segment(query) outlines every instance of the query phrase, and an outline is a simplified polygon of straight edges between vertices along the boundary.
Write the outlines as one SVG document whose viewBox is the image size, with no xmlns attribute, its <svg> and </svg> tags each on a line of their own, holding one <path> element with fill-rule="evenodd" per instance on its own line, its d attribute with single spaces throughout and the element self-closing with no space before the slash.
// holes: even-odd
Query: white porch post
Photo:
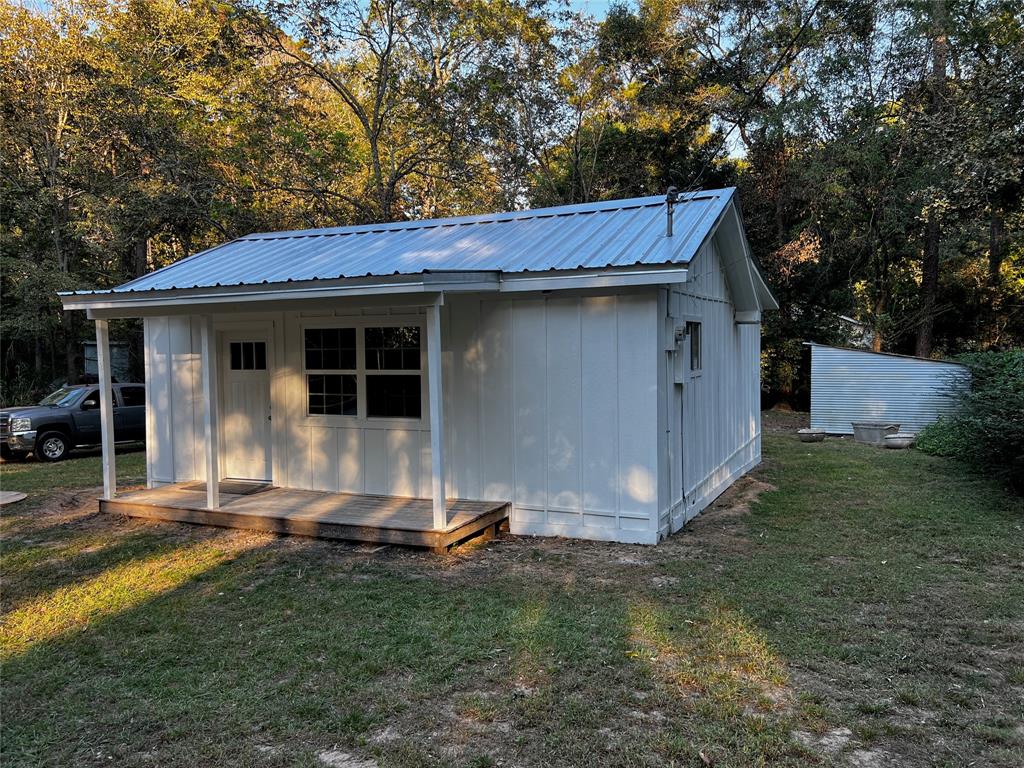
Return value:
<svg viewBox="0 0 1024 768">
<path fill-rule="evenodd" d="M 97 362 L 99 382 L 101 438 L 102 455 L 103 483 L 104 487 L 103 498 L 107 500 L 113 499 L 116 493 L 116 475 L 112 391 L 112 378 L 109 345 L 109 328 L 107 319 L 95 319 L 97 350 Z"/>
<path fill-rule="evenodd" d="M 440 312 L 443 298 L 426 308 L 427 362 L 429 400 L 429 413 L 431 436 L 433 523 L 435 529 L 443 530 L 447 524 L 444 447 L 445 443 L 443 403 Z"/>
<path fill-rule="evenodd" d="M 206 470 L 207 508 L 214 510 L 219 508 L 219 481 L 220 477 L 219 454 L 217 363 L 217 344 L 212 316 L 203 316 L 201 328 L 201 368 L 204 405 L 204 433 L 206 449 Z"/>
</svg>

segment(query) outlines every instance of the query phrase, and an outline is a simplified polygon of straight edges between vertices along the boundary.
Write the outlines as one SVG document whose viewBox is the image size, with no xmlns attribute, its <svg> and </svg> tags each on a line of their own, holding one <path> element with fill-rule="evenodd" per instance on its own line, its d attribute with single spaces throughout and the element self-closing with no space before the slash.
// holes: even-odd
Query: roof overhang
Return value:
<svg viewBox="0 0 1024 768">
<path fill-rule="evenodd" d="M 115 290 L 59 293 L 65 310 L 86 310 L 90 318 L 142 317 L 184 312 L 188 313 L 267 310 L 342 299 L 383 303 L 393 301 L 407 306 L 433 304 L 439 295 L 457 293 L 480 293 L 505 294 L 573 290 L 616 289 L 638 286 L 685 282 L 687 278 L 686 265 L 666 264 L 602 269 L 554 270 L 541 273 L 506 273 L 490 271 L 439 271 L 405 275 L 266 284 L 141 291 Z"/>
<path fill-rule="evenodd" d="M 750 248 L 737 198 L 733 196 L 730 204 L 724 211 L 709 236 L 717 239 L 722 246 L 719 250 L 722 264 L 736 310 L 735 321 L 740 324 L 752 324 L 761 323 L 763 311 L 779 310 L 779 305 L 767 284 Z"/>
</svg>

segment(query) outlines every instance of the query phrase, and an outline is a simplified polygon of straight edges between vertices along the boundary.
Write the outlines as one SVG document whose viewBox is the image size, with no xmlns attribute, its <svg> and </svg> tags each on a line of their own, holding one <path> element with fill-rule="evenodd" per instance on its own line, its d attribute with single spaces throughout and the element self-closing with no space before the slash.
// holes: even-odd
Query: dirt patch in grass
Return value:
<svg viewBox="0 0 1024 768">
<path fill-rule="evenodd" d="M 675 569 L 687 562 L 706 563 L 710 560 L 749 552 L 752 545 L 747 520 L 753 505 L 761 495 L 774 489 L 774 485 L 755 475 L 748 475 L 738 481 L 698 516 L 689 522 L 681 534 L 668 537 L 656 547 L 545 537 L 521 537 L 505 535 L 494 541 L 469 543 L 454 550 L 444 558 L 427 558 L 424 564 L 430 571 L 439 570 L 447 579 L 469 581 L 490 573 L 516 574 L 526 578 L 542 576 L 546 580 L 575 585 L 601 585 L 617 589 L 631 585 L 640 585 L 644 590 L 677 587 L 681 581 L 679 576 L 665 572 L 668 567 Z M 383 556 L 400 560 L 411 556 L 416 562 L 422 562 L 418 554 L 398 548 L 389 548 Z"/>
<path fill-rule="evenodd" d="M 684 535 L 688 532 L 704 551 L 714 551 L 740 554 L 749 553 L 754 545 L 751 539 L 747 518 L 751 511 L 751 507 L 762 494 L 774 490 L 776 487 L 757 476 L 748 475 L 737 482 L 718 498 L 701 514 L 688 523 L 684 530 Z"/>
<path fill-rule="evenodd" d="M 797 430 L 810 427 L 810 414 L 806 412 L 780 409 L 773 409 L 762 413 L 762 432 L 770 434 L 795 434 Z"/>
</svg>

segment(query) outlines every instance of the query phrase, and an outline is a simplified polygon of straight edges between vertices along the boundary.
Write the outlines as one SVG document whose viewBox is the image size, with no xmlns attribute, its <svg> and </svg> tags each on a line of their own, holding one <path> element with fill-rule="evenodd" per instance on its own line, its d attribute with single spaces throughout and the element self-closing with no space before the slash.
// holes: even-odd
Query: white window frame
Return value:
<svg viewBox="0 0 1024 768">
<path fill-rule="evenodd" d="M 302 412 L 306 422 L 312 425 L 378 428 L 429 428 L 426 333 L 425 320 L 422 315 L 373 315 L 356 317 L 315 317 L 303 318 L 299 325 L 299 338 L 301 361 Z M 414 327 L 419 328 L 420 340 L 420 367 L 418 371 L 404 370 L 367 370 L 365 358 L 365 328 Z M 418 375 L 420 379 L 421 418 L 401 417 L 368 417 L 367 388 L 368 376 L 383 375 Z M 323 329 L 352 328 L 356 330 L 356 368 L 351 370 L 306 369 L 305 333 L 307 329 Z M 322 414 L 309 414 L 308 374 L 325 374 L 356 375 L 357 407 L 356 415 Z"/>
<path fill-rule="evenodd" d="M 361 412 L 359 399 L 362 394 L 358 369 L 361 358 L 360 339 L 363 331 L 350 325 L 330 324 L 314 324 L 304 324 L 300 332 L 300 340 L 302 363 L 303 410 L 306 417 L 311 419 L 338 418 L 352 419 L 357 418 Z M 356 351 L 356 368 L 350 369 L 341 369 L 307 368 L 306 361 L 305 335 L 307 330 L 334 329 L 351 329 L 355 331 Z M 356 377 L 357 399 L 356 415 L 336 414 L 314 414 L 309 412 L 309 383 L 307 378 L 311 375 L 352 375 Z"/>
</svg>

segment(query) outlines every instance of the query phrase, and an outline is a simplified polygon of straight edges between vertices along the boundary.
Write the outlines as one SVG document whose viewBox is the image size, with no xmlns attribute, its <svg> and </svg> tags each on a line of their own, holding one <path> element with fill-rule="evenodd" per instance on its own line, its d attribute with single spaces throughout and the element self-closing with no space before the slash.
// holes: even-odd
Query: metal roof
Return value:
<svg viewBox="0 0 1024 768">
<path fill-rule="evenodd" d="M 460 271 L 493 271 L 515 273 L 688 263 L 714 228 L 733 198 L 734 188 L 683 194 L 673 214 L 674 237 L 667 239 L 665 196 L 656 196 L 511 212 L 441 219 L 251 234 L 191 256 L 113 289 L 115 293 L 267 284 Z"/>
</svg>

